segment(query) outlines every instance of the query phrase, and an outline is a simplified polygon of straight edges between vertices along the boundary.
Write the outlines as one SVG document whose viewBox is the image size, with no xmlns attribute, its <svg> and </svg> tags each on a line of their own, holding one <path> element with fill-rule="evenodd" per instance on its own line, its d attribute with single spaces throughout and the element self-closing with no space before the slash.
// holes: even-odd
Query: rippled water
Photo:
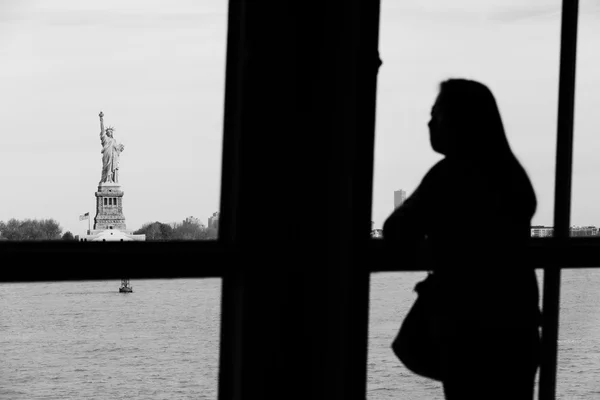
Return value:
<svg viewBox="0 0 600 400">
<path fill-rule="evenodd" d="M 132 281 L 134 294 L 118 293 L 119 281 L 100 281 L 12 284 L 0 285 L 0 399 L 26 399 L 216 399 L 217 395 L 220 300 L 220 279 L 199 280 L 156 280 Z"/>
<path fill-rule="evenodd" d="M 220 279 L 185 279 L 133 281 L 134 294 L 118 294 L 119 281 L 37 283 L 0 285 L 0 398 L 13 400 L 28 399 L 217 399 L 220 298 Z M 425 273 L 380 273 L 372 276 L 368 371 L 368 400 L 443 400 L 441 384 L 419 377 L 407 371 L 391 352 L 390 345 L 404 316 L 416 298 L 412 289 Z M 600 274 L 600 270 L 563 270 L 557 399 L 600 399 Z"/>
<path fill-rule="evenodd" d="M 374 274 L 371 279 L 371 299 L 368 372 L 368 400 L 444 400 L 441 383 L 415 375 L 406 369 L 396 358 L 392 352 L 390 346 L 404 317 L 417 296 L 412 290 L 415 284 L 426 276 L 424 272 L 417 273 L 396 273 Z M 557 399 L 563 400 L 582 399 L 600 399 L 600 269 L 578 269 L 562 271 L 558 368 Z M 543 273 L 538 272 L 538 280 L 541 290 Z"/>
<path fill-rule="evenodd" d="M 415 284 L 427 275 L 423 272 L 416 273 L 396 273 L 372 274 L 371 281 L 369 339 L 368 370 L 368 400 L 385 400 L 389 399 L 408 400 L 443 400 L 442 386 L 439 382 L 420 377 L 407 370 L 395 356 L 390 347 L 404 317 L 417 297 L 413 290 Z"/>
</svg>

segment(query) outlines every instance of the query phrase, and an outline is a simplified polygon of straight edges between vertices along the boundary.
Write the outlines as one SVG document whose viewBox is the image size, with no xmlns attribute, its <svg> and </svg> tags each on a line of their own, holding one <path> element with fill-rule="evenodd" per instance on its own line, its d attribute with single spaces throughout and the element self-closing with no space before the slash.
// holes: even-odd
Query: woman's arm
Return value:
<svg viewBox="0 0 600 400">
<path fill-rule="evenodd" d="M 404 248 L 421 248 L 424 244 L 430 223 L 429 219 L 433 213 L 434 203 L 439 182 L 442 175 L 443 161 L 441 161 L 432 168 L 426 175 L 419 186 L 411 196 L 387 218 L 383 227 L 383 237 L 386 242 L 394 246 L 400 246 Z"/>
<path fill-rule="evenodd" d="M 425 238 L 426 231 L 425 228 L 424 205 L 425 201 L 421 185 L 409 198 L 388 217 L 383 226 L 383 237 L 385 241 L 395 245 L 416 244 L 422 242 Z"/>
</svg>

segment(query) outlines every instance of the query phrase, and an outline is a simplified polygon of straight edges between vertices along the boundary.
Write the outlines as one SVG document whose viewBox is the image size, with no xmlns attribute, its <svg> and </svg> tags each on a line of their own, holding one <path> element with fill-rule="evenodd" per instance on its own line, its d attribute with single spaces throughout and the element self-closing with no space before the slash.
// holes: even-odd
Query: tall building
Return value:
<svg viewBox="0 0 600 400">
<path fill-rule="evenodd" d="M 407 195 L 406 191 L 400 189 L 394 192 L 394 209 L 398 208 L 399 206 L 403 204 L 407 197 Z"/>
<path fill-rule="evenodd" d="M 218 230 L 219 222 L 219 212 L 215 212 L 212 216 L 208 218 L 208 228 L 212 228 Z"/>
</svg>

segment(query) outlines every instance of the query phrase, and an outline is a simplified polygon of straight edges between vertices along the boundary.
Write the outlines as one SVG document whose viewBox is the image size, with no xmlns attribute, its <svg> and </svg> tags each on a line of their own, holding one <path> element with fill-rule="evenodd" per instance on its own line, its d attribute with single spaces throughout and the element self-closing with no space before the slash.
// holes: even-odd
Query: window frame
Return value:
<svg viewBox="0 0 600 400">
<path fill-rule="evenodd" d="M 570 237 L 570 221 L 572 178 L 574 104 L 575 88 L 578 18 L 578 0 L 562 0 L 559 75 L 558 112 L 555 181 L 554 226 L 554 236 L 549 238 L 532 238 L 524 264 L 544 269 L 543 296 L 542 340 L 539 389 L 539 400 L 555 399 L 556 395 L 558 339 L 560 304 L 561 270 L 565 268 L 600 268 L 600 258 L 597 253 L 600 248 L 600 238 Z M 423 271 L 417 264 L 412 268 L 381 268 L 381 266 L 394 265 L 392 256 L 384 254 L 386 250 L 381 243 L 371 243 L 372 258 L 379 267 L 371 272 L 394 271 Z"/>
<path fill-rule="evenodd" d="M 231 0 L 228 20 L 225 98 L 219 235 L 217 241 L 203 242 L 169 242 L 148 244 L 137 242 L 120 243 L 66 242 L 0 242 L 0 252 L 7 265 L 50 265 L 54 267 L 29 270 L 22 268 L 0 268 L 0 282 L 19 282 L 120 279 L 124 272 L 133 279 L 206 278 L 218 277 L 227 280 L 236 259 L 236 215 L 238 208 L 240 164 L 239 119 L 239 94 L 244 67 L 236 64 L 236 55 L 243 50 L 243 30 L 237 13 L 243 12 L 243 1 Z M 562 268 L 600 268 L 600 238 L 569 238 L 571 180 L 578 7 L 578 0 L 562 0 L 561 41 L 554 217 L 554 238 L 532 238 L 525 264 L 544 269 L 543 324 L 543 353 L 540 371 L 540 400 L 554 399 L 556 390 L 557 345 L 560 296 L 560 273 Z M 425 267 L 408 261 L 399 266 L 396 258 L 386 251 L 380 239 L 369 239 L 364 262 L 370 273 L 389 272 L 423 271 Z M 219 399 L 230 398 L 223 390 L 227 374 L 219 374 Z M 232 335 L 228 321 L 222 321 L 221 339 Z M 222 303 L 231 302 L 235 294 L 225 289 L 222 294 Z M 107 264 L 103 261 L 107 255 L 119 259 L 120 263 Z M 170 267 L 149 269 L 146 265 L 166 265 Z M 185 262 L 190 259 L 202 261 L 200 266 Z M 223 368 L 223 358 L 228 355 L 220 354 L 219 369 Z M 86 268 L 81 268 L 82 260 L 86 260 Z M 365 147 L 365 152 L 373 150 Z"/>
</svg>

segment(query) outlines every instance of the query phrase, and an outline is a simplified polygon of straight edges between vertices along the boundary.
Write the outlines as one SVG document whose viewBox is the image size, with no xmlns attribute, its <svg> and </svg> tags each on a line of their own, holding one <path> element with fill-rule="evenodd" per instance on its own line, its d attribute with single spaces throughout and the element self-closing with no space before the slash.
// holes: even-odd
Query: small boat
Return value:
<svg viewBox="0 0 600 400">
<path fill-rule="evenodd" d="M 133 290 L 129 283 L 129 279 L 122 279 L 121 282 L 121 287 L 119 288 L 119 292 L 122 293 L 132 293 L 133 291 Z"/>
</svg>

